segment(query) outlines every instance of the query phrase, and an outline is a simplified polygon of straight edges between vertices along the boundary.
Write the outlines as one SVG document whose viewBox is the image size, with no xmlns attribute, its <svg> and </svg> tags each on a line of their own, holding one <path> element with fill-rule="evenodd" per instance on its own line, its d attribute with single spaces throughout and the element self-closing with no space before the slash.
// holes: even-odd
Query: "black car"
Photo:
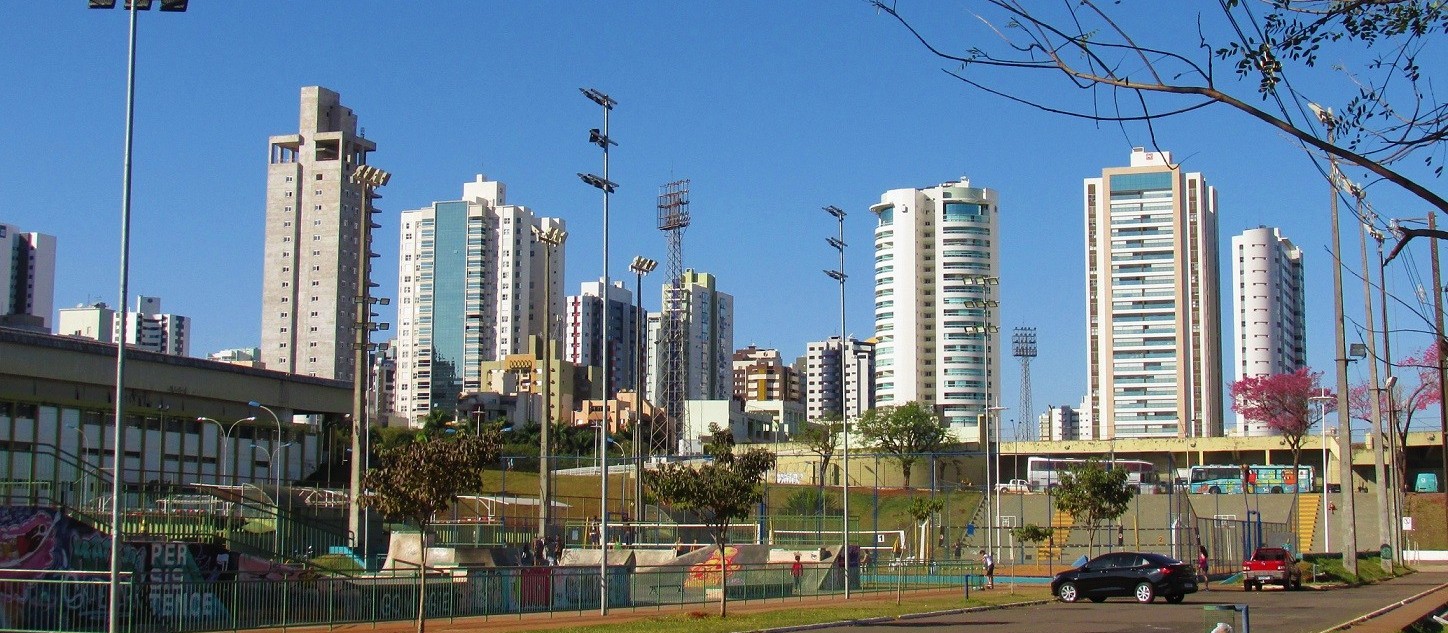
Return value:
<svg viewBox="0 0 1448 633">
<path fill-rule="evenodd" d="M 1115 552 L 1098 556 L 1080 567 L 1058 573 L 1051 584 L 1052 595 L 1064 602 L 1075 602 L 1085 597 L 1096 603 L 1110 597 L 1133 597 L 1140 603 L 1150 603 L 1160 594 L 1168 603 L 1181 603 L 1187 594 L 1196 592 L 1196 571 L 1193 566 L 1161 554 L 1130 552 Z"/>
</svg>

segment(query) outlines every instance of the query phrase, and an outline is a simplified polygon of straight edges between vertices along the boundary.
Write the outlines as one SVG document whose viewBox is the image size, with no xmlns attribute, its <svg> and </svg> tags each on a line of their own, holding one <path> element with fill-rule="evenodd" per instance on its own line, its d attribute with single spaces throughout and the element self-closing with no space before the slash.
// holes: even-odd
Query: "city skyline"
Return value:
<svg viewBox="0 0 1448 633">
<path fill-rule="evenodd" d="M 965 174 L 1001 196 L 1001 327 L 1037 326 L 1041 340 L 1033 381 L 1036 407 L 1078 403 L 1087 388 L 1079 183 L 1136 146 L 1173 150 L 1186 170 L 1207 173 L 1223 196 L 1220 232 L 1229 236 L 1261 224 L 1280 227 L 1312 261 L 1326 261 L 1328 186 L 1300 149 L 1253 122 L 1214 111 L 1162 123 L 1152 137 L 1060 119 L 967 90 L 866 6 L 672 7 L 558 10 L 455 4 L 405 10 L 322 2 L 312 5 L 260 2 L 245 7 L 199 6 L 184 14 L 141 16 L 132 293 L 166 297 L 168 306 L 193 318 L 193 354 L 257 345 L 268 136 L 294 127 L 298 88 L 320 84 L 338 91 L 380 148 L 369 162 L 392 172 L 375 238 L 382 271 L 396 259 L 398 211 L 446 198 L 459 181 L 481 171 L 507 183 L 528 204 L 569 221 L 567 288 L 601 276 L 596 194 L 574 176 L 597 166 L 596 151 L 584 141 L 597 113 L 576 91 L 595 86 L 614 96 L 616 210 L 610 278 L 623 279 L 629 257 L 662 258 L 665 240 L 651 224 L 656 186 L 679 177 L 693 178 L 694 222 L 685 238 L 685 266 L 712 274 L 737 297 L 735 344 L 778 348 L 787 359 L 802 355 L 808 342 L 838 335 L 838 286 L 818 271 L 837 264 L 825 240 L 836 228 L 819 206 L 846 208 L 849 337 L 872 337 L 869 245 L 874 224 L 867 210 L 883 190 L 944 184 Z M 85 12 L 83 5 L 28 3 L 11 12 L 21 28 L 0 49 L 19 59 L 36 50 L 59 51 L 2 71 L 7 85 L 28 87 L 0 96 L 0 107 L 18 116 L 0 137 L 8 147 L 44 148 L 0 158 L 7 200 L 0 221 L 58 238 L 55 306 L 114 302 L 125 23 L 117 12 Z M 1331 323 L 1320 316 L 1331 297 L 1327 265 L 1308 271 L 1308 358 L 1314 370 L 1331 370 Z M 427 46 L 399 41 L 323 42 L 294 34 L 300 23 L 364 32 L 381 19 L 403 32 L 429 33 Z M 455 79 L 478 68 L 477 54 L 454 41 L 483 19 L 498 26 L 485 80 L 472 87 Z M 1423 206 L 1385 191 L 1377 206 L 1400 217 L 1424 214 Z M 691 45 L 628 35 L 678 31 L 704 29 Z M 1413 304 L 1411 278 L 1395 267 L 1389 290 Z M 1427 339 L 1404 334 L 1392 346 L 1403 354 L 1420 350 Z M 394 279 L 374 273 L 379 296 L 397 297 Z M 643 293 L 645 309 L 658 311 L 657 274 Z M 1016 377 L 1001 374 L 1002 402 L 1014 403 Z M 357 59 L 382 59 L 390 73 L 360 70 Z M 1391 314 L 1402 329 L 1420 328 L 1400 305 Z M 608 48 L 598 47 L 600 26 L 612 33 Z M 182 94 L 199 95 L 201 107 L 183 106 Z M 446 90 L 464 98 L 435 99 Z"/>
</svg>

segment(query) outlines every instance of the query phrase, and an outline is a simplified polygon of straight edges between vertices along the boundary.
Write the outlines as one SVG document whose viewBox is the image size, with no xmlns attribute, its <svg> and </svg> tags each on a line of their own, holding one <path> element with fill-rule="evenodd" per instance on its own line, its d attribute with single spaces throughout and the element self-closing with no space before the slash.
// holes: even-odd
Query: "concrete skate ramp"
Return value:
<svg viewBox="0 0 1448 633">
<path fill-rule="evenodd" d="M 599 566 L 602 561 L 602 549 L 565 549 L 559 564 L 563 566 L 577 566 L 581 567 L 594 566 Z M 635 554 L 632 550 L 609 550 L 608 555 L 608 566 L 626 566 L 632 568 L 636 565 Z"/>
<path fill-rule="evenodd" d="M 497 547 L 427 547 L 427 564 L 429 568 L 442 567 L 491 567 L 516 566 L 520 564 L 517 548 Z M 422 543 L 421 535 L 414 532 L 391 532 L 388 553 L 383 569 L 403 571 L 415 571 L 421 559 Z"/>
</svg>

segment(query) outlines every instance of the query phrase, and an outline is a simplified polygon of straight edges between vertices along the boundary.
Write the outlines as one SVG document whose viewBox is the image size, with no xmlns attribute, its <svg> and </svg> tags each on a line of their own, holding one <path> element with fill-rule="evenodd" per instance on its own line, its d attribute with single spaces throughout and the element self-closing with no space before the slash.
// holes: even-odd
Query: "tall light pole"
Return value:
<svg viewBox="0 0 1448 633">
<path fill-rule="evenodd" d="M 994 479 L 998 476 L 998 472 L 993 473 L 993 468 L 999 465 L 993 459 L 992 421 L 991 416 L 993 410 L 990 405 L 992 398 L 991 386 L 994 380 L 994 356 L 993 335 L 999 330 L 992 322 L 992 308 L 998 307 L 998 301 L 991 298 L 993 288 L 999 285 L 999 278 L 991 275 L 963 275 L 960 281 L 978 289 L 983 289 L 984 298 L 967 299 L 963 307 L 982 310 L 982 323 L 978 326 L 966 325 L 966 334 L 980 333 L 982 342 L 982 364 L 986 367 L 983 398 L 984 404 L 977 420 L 977 441 L 983 445 L 985 452 L 987 528 L 986 537 L 987 548 L 995 557 L 998 540 L 995 529 L 998 518 L 997 503 Z"/>
<path fill-rule="evenodd" d="M 1372 439 L 1378 522 L 1380 543 L 1392 542 L 1390 536 L 1394 528 L 1389 521 L 1389 506 L 1385 467 L 1382 428 L 1382 392 L 1378 369 L 1379 361 L 1372 296 L 1372 277 L 1369 267 L 1367 237 L 1369 227 L 1364 219 L 1371 213 L 1366 210 L 1364 201 L 1365 193 L 1361 187 L 1342 178 L 1344 187 L 1355 199 L 1357 210 L 1360 242 L 1365 319 L 1364 323 L 1367 333 L 1369 380 L 1372 395 L 1371 406 L 1371 418 L 1369 428 Z M 1392 557 L 1386 557 L 1379 560 L 1385 571 L 1391 572 Z"/>
<path fill-rule="evenodd" d="M 1327 394 L 1326 389 L 1322 389 L 1319 395 L 1309 397 L 1309 401 L 1318 405 L 1319 420 L 1322 443 L 1322 474 L 1323 496 L 1324 501 L 1322 505 L 1324 544 L 1324 552 L 1330 552 L 1330 536 L 1329 513 L 1327 500 L 1328 486 L 1328 448 L 1326 410 L 1327 405 L 1335 400 L 1335 396 Z"/>
<path fill-rule="evenodd" d="M 840 298 L 840 339 L 839 362 L 842 433 L 842 519 L 842 548 L 840 554 L 843 563 L 844 593 L 846 600 L 850 597 L 849 540 L 849 412 L 846 407 L 847 347 L 845 284 L 847 277 L 845 270 L 845 251 L 846 247 L 844 227 L 846 212 L 833 205 L 822 208 L 837 220 L 839 229 L 839 237 L 827 237 L 827 243 L 839 253 L 839 269 L 824 271 L 826 275 L 838 281 Z"/>
<path fill-rule="evenodd" d="M 590 129 L 590 142 L 599 146 L 602 151 L 602 177 L 586 173 L 577 174 L 584 182 L 602 191 L 603 197 L 602 234 L 602 283 L 606 313 L 607 291 L 610 286 L 609 271 L 609 207 L 610 195 L 617 189 L 617 184 L 609 180 L 609 147 L 617 144 L 609 138 L 609 115 L 617 102 L 607 95 L 593 88 L 581 88 L 581 92 L 589 99 L 600 106 L 603 112 L 603 129 Z M 603 553 L 600 564 L 600 613 L 605 616 L 608 612 L 607 571 L 607 517 L 608 477 L 607 468 L 600 470 L 600 511 L 599 540 Z M 596 443 L 599 454 L 606 457 L 606 441 L 608 437 L 610 370 L 610 349 L 607 322 L 605 315 L 602 337 L 601 386 L 600 393 L 602 401 L 602 422 Z"/>
<path fill-rule="evenodd" d="M 658 261 L 637 255 L 630 263 L 629 270 L 636 274 L 636 285 L 635 294 L 636 306 L 635 315 L 636 321 L 633 360 L 635 379 L 634 425 L 632 430 L 635 465 L 635 498 L 634 521 L 642 521 L 644 512 L 642 488 L 642 480 L 644 468 L 644 437 L 641 432 L 642 412 L 644 401 L 644 366 L 647 360 L 642 352 L 646 335 L 646 317 L 642 305 L 641 281 L 643 277 L 656 269 Z"/>
<path fill-rule="evenodd" d="M 547 228 L 532 226 L 532 234 L 544 247 L 545 286 L 543 354 L 543 417 L 540 423 L 540 445 L 539 476 L 540 496 L 538 538 L 547 539 L 552 510 L 550 477 L 551 473 L 551 439 L 553 423 L 551 404 L 551 359 L 554 349 L 554 338 L 552 326 L 553 281 L 552 252 L 563 245 L 568 233 L 555 225 Z"/>
<path fill-rule="evenodd" d="M 122 526 L 120 516 L 121 489 L 124 472 L 124 432 L 125 375 L 127 315 L 125 308 L 128 298 L 129 264 L 135 96 L 135 66 L 137 43 L 137 10 L 150 8 L 149 2 L 142 6 L 139 0 L 127 2 L 126 9 L 129 14 L 123 154 L 118 295 L 118 317 L 121 335 L 116 344 L 113 438 L 113 456 L 110 527 L 111 535 L 108 588 L 107 629 L 109 633 L 117 633 L 119 625 L 119 553 L 122 540 Z M 187 0 L 161 0 L 160 10 L 164 12 L 184 12 L 187 8 Z M 88 6 L 93 9 L 111 9 L 115 7 L 115 0 L 89 0 Z"/>
<path fill-rule="evenodd" d="M 372 305 L 388 305 L 387 298 L 371 298 L 370 291 L 375 285 L 371 280 L 371 260 L 377 256 L 371 249 L 371 229 L 381 227 L 373 222 L 372 215 L 379 213 L 373 204 L 376 189 L 390 182 L 391 173 L 363 163 L 355 167 L 350 177 L 352 182 L 362 187 L 362 204 L 358 210 L 357 281 L 354 300 L 355 304 L 354 339 L 353 397 L 351 421 L 351 453 L 349 461 L 348 539 L 355 548 L 365 549 L 367 544 L 358 542 L 362 527 L 360 492 L 362 485 L 362 467 L 368 448 L 363 445 L 369 427 L 366 403 L 367 386 L 370 380 L 369 350 L 373 347 L 370 341 L 371 331 L 388 329 L 388 323 L 373 323 Z"/>
<path fill-rule="evenodd" d="M 1343 533 L 1343 568 L 1355 577 L 1357 573 L 1356 551 L 1355 502 L 1352 490 L 1352 470 L 1351 421 L 1347 398 L 1348 387 L 1347 368 L 1348 362 L 1345 342 L 1341 246 L 1338 203 L 1338 173 L 1336 156 L 1330 156 L 1331 212 L 1333 287 L 1337 384 L 1338 444 L 1340 459 L 1339 470 L 1343 502 L 1342 525 Z M 1335 129 L 1338 123 L 1332 111 L 1313 104 L 1308 105 L 1326 128 L 1328 144 L 1334 143 Z"/>
</svg>

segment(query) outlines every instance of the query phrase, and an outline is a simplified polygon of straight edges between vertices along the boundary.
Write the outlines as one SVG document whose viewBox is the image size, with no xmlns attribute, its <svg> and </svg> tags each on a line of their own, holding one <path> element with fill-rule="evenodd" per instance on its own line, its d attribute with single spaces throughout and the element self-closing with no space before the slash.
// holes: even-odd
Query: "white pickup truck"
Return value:
<svg viewBox="0 0 1448 633">
<path fill-rule="evenodd" d="M 1013 479 L 1008 482 L 998 483 L 996 486 L 996 492 L 1001 493 L 1028 493 L 1033 491 L 1028 481 L 1023 479 Z"/>
</svg>

